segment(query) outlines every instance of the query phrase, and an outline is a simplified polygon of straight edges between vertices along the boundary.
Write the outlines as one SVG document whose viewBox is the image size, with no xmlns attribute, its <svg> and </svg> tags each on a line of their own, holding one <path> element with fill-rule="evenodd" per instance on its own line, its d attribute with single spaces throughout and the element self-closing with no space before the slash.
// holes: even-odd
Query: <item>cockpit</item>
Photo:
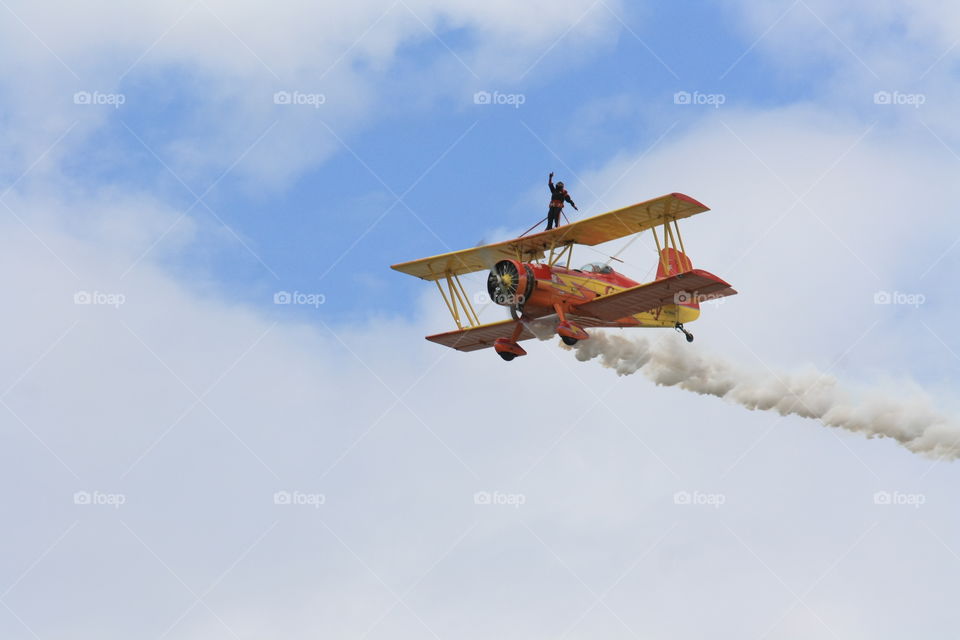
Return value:
<svg viewBox="0 0 960 640">
<path fill-rule="evenodd" d="M 613 272 L 613 270 L 610 266 L 606 264 L 599 263 L 593 262 L 595 263 L 589 263 L 581 267 L 580 271 L 591 273 L 608 274 Z"/>
</svg>

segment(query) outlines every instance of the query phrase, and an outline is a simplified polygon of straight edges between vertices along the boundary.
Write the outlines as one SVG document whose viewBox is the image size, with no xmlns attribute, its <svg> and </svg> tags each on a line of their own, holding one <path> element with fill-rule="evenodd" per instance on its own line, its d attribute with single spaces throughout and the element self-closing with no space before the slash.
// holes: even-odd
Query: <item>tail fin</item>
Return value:
<svg viewBox="0 0 960 640">
<path fill-rule="evenodd" d="M 692 261 L 684 253 L 672 248 L 666 248 L 661 251 L 657 272 L 656 279 L 659 280 L 671 275 L 688 271 L 693 270 Z"/>
<path fill-rule="evenodd" d="M 666 277 L 693 270 L 692 262 L 686 254 L 673 248 L 664 248 L 661 252 L 658 264 L 656 280 L 660 280 Z M 675 303 L 678 308 L 678 321 L 683 323 L 695 320 L 699 315 L 700 306 L 695 292 L 681 292 L 676 299 Z"/>
</svg>

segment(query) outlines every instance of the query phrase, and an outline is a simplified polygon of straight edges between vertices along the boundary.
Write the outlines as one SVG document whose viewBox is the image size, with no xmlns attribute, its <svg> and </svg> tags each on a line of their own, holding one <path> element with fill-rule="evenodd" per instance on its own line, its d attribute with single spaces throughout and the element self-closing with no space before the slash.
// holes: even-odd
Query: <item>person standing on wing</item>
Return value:
<svg viewBox="0 0 960 640">
<path fill-rule="evenodd" d="M 551 193 L 551 199 L 548 212 L 547 221 L 547 231 L 555 227 L 559 227 L 559 219 L 565 202 L 569 202 L 574 209 L 578 211 L 577 207 L 564 187 L 564 182 L 558 181 L 555 186 L 552 180 L 554 173 L 550 172 L 548 179 L 548 183 Z"/>
</svg>

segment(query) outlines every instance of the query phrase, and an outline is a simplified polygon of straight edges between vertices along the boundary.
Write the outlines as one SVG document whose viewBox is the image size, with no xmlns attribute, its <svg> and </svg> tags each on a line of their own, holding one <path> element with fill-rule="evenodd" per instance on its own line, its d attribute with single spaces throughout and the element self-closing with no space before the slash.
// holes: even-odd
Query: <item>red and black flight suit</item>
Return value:
<svg viewBox="0 0 960 640">
<path fill-rule="evenodd" d="M 575 207 L 576 206 L 566 189 L 555 186 L 551 177 L 547 181 L 551 192 L 551 199 L 548 212 L 547 221 L 547 230 L 554 228 L 559 226 L 560 215 L 564 206 L 564 202 L 568 202 Z"/>
</svg>

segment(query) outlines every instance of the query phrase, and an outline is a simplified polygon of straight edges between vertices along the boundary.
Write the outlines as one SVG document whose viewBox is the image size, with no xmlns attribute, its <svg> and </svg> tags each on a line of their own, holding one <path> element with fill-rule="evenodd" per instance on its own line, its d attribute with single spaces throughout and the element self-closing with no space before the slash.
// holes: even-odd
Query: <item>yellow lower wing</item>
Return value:
<svg viewBox="0 0 960 640">
<path fill-rule="evenodd" d="M 518 321 L 507 320 L 499 322 L 487 324 L 461 330 L 428 336 L 427 340 L 465 352 L 473 351 L 491 347 L 498 338 L 511 338 Z M 535 336 L 525 325 L 517 341 L 522 341 L 536 337 Z"/>
</svg>

